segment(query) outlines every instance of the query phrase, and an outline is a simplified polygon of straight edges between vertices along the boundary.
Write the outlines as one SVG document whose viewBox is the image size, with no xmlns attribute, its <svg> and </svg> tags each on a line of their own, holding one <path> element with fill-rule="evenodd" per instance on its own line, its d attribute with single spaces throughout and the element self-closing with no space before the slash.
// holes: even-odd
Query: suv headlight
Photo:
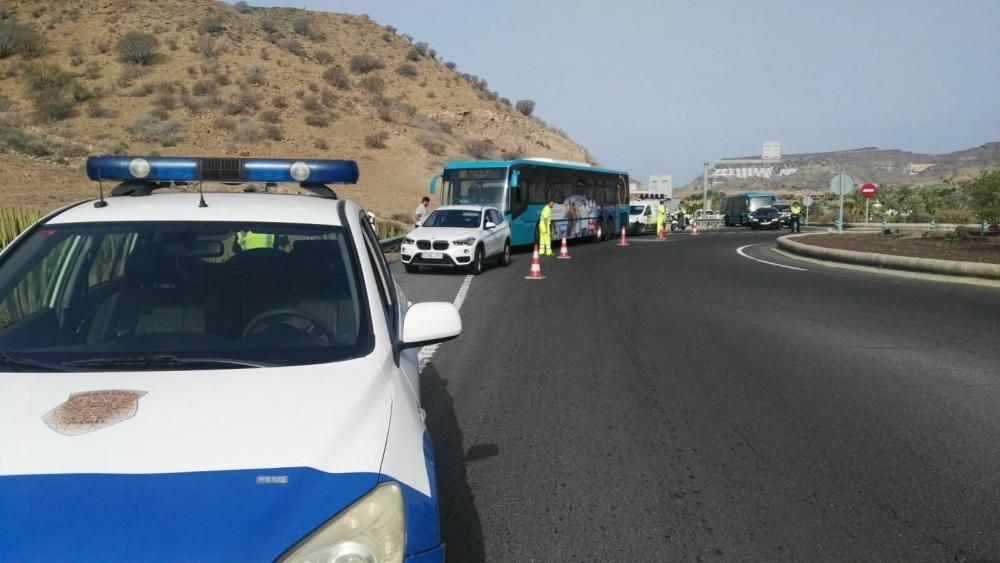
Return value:
<svg viewBox="0 0 1000 563">
<path fill-rule="evenodd" d="M 279 560 L 283 563 L 381 563 L 390 562 L 399 563 L 403 561 L 405 532 L 402 494 L 398 485 L 391 482 L 379 486 L 296 545 L 289 554 Z"/>
<path fill-rule="evenodd" d="M 476 238 L 471 236 L 465 238 L 452 241 L 453 244 L 461 246 L 467 246 L 471 245 L 475 242 Z"/>
<path fill-rule="evenodd" d="M 411 238 L 405 237 L 403 240 L 403 244 L 414 244 L 415 242 L 415 240 Z"/>
</svg>

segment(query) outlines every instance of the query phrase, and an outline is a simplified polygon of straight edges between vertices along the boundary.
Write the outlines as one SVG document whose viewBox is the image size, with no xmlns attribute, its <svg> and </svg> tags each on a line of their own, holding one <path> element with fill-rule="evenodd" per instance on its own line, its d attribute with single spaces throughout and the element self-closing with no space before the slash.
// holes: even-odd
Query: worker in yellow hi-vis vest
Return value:
<svg viewBox="0 0 1000 563">
<path fill-rule="evenodd" d="M 553 202 L 550 199 L 541 211 L 538 228 L 539 230 L 539 254 L 543 256 L 547 255 L 549 256 L 553 255 L 551 248 L 551 219 Z"/>
<path fill-rule="evenodd" d="M 257 233 L 249 231 L 241 231 L 237 233 L 237 242 L 242 250 L 247 250 L 259 248 L 274 248 L 275 235 L 271 234 Z"/>
<path fill-rule="evenodd" d="M 657 228 L 657 237 L 661 236 L 664 232 L 667 212 L 665 202 L 661 200 L 659 203 L 657 210 L 656 224 Z"/>
</svg>

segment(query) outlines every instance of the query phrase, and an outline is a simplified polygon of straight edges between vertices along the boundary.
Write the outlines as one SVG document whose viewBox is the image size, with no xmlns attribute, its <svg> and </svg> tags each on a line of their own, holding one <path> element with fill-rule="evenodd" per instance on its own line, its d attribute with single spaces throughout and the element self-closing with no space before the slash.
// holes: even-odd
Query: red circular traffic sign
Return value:
<svg viewBox="0 0 1000 563">
<path fill-rule="evenodd" d="M 871 183 L 866 183 L 861 187 L 860 191 L 861 197 L 869 199 L 875 197 L 877 189 L 875 185 Z"/>
</svg>

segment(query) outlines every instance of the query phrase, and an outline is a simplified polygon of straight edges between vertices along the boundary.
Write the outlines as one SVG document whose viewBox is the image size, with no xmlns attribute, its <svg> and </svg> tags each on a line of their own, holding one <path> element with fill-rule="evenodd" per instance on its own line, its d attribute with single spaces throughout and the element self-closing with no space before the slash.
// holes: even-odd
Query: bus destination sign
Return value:
<svg viewBox="0 0 1000 563">
<path fill-rule="evenodd" d="M 445 180 L 501 180 L 505 178 L 506 172 L 506 168 L 477 168 L 475 169 L 467 169 L 447 170 L 445 176 Z"/>
</svg>

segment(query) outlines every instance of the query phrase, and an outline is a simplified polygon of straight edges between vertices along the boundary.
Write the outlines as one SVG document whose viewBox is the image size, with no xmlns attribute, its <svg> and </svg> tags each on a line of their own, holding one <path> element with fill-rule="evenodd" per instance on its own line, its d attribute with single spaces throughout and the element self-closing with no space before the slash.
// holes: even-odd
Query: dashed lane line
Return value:
<svg viewBox="0 0 1000 563">
<path fill-rule="evenodd" d="M 799 271 L 808 271 L 807 269 L 795 267 L 763 260 L 749 255 L 744 252 L 744 249 L 754 246 L 759 246 L 763 244 L 771 244 L 769 243 L 759 243 L 755 244 L 751 244 L 740 247 L 735 251 L 742 256 L 751 260 L 774 266 Z"/>
<path fill-rule="evenodd" d="M 422 372 L 425 367 L 430 361 L 440 345 L 439 344 L 429 345 L 421 348 L 418 354 L 418 371 Z M 463 283 L 455 297 L 453 303 L 456 309 L 460 310 L 465 299 L 474 276 L 468 274 L 464 279 Z"/>
</svg>

